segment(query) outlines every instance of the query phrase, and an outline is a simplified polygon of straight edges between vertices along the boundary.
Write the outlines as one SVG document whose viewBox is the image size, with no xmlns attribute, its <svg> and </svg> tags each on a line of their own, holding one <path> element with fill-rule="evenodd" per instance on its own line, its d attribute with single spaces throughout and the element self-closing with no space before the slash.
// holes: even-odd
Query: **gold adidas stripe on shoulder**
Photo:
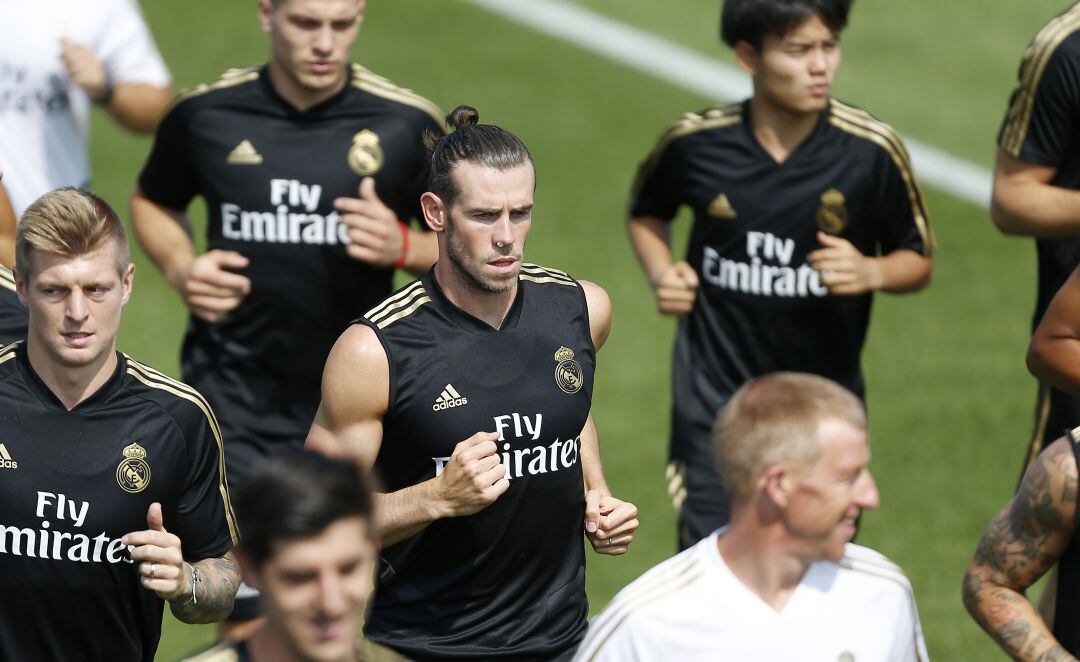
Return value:
<svg viewBox="0 0 1080 662">
<path fill-rule="evenodd" d="M 389 326 L 395 322 L 410 315 L 423 305 L 432 301 L 422 290 L 419 296 L 413 300 L 406 308 L 399 309 L 391 315 L 381 318 L 379 322 L 374 322 L 379 329 L 383 329 Z"/>
<path fill-rule="evenodd" d="M 1050 21 L 1035 37 L 1023 55 L 1017 87 L 1005 121 L 1000 143 L 1001 149 L 1018 158 L 1029 129 L 1037 90 L 1047 65 L 1062 42 L 1080 28 L 1080 2 Z"/>
<path fill-rule="evenodd" d="M 18 349 L 23 342 L 23 340 L 19 340 L 0 347 L 0 364 L 4 363 L 16 357 L 18 352 Z"/>
<path fill-rule="evenodd" d="M 918 616 L 914 592 L 910 582 L 899 567 L 889 568 L 884 568 L 879 565 L 875 565 L 863 559 L 856 559 L 846 556 L 837 564 L 841 567 L 856 572 L 868 575 L 889 581 L 899 585 L 909 599 L 912 613 L 913 622 L 918 623 Z M 922 658 L 920 653 L 916 634 L 916 643 L 914 647 L 916 654 L 921 662 Z"/>
<path fill-rule="evenodd" d="M 353 64 L 352 86 L 381 97 L 420 109 L 432 117 L 439 126 L 445 128 L 445 113 L 434 103 L 411 90 L 396 85 L 386 78 L 378 75 L 358 64 Z"/>
<path fill-rule="evenodd" d="M 415 310 L 414 304 L 421 299 L 431 300 L 422 286 L 414 289 L 405 296 L 400 298 L 387 307 L 367 317 L 369 321 L 377 325 L 389 317 L 404 309 L 408 309 Z"/>
<path fill-rule="evenodd" d="M 924 245 L 923 254 L 930 257 L 936 249 L 936 240 L 930 227 L 923 193 L 914 173 L 907 151 L 894 130 L 888 125 L 866 112 L 832 99 L 829 121 L 832 125 L 846 132 L 874 143 L 883 148 L 896 166 L 905 185 L 916 226 Z"/>
<path fill-rule="evenodd" d="M 531 264 L 523 263 L 519 276 L 519 280 L 540 283 L 555 283 L 568 286 L 576 287 L 577 283 L 566 273 L 556 269 L 550 269 Z"/>
<path fill-rule="evenodd" d="M 258 79 L 259 73 L 259 67 L 247 67 L 230 69 L 226 71 L 213 83 L 204 83 L 181 91 L 175 96 L 166 112 L 186 100 L 213 91 L 230 87 Z"/>
<path fill-rule="evenodd" d="M 398 292 L 388 297 L 373 308 L 365 313 L 364 317 L 369 319 L 373 316 L 378 314 L 395 303 L 401 301 L 417 290 L 417 288 L 422 288 L 422 282 L 417 280 Z"/>
<path fill-rule="evenodd" d="M 572 277 L 566 272 L 555 268 L 547 267 L 531 263 L 522 263 L 522 270 L 533 272 L 533 273 L 540 272 L 555 276 L 559 276 L 572 281 Z"/>
<path fill-rule="evenodd" d="M 146 386 L 164 391 L 195 404 L 202 412 L 208 421 L 218 449 L 219 492 L 222 499 L 231 538 L 234 545 L 238 544 L 239 536 L 228 487 L 222 436 L 219 424 L 209 404 L 201 394 L 193 388 L 133 359 L 125 354 L 128 366 L 127 373 Z"/>
<path fill-rule="evenodd" d="M 12 291 L 16 291 L 16 287 L 13 272 L 5 266 L 0 265 L 0 287 L 3 287 Z"/>
<path fill-rule="evenodd" d="M 692 113 L 687 113 L 678 121 L 668 127 L 661 135 L 656 144 L 639 167 L 632 189 L 632 196 L 636 197 L 644 183 L 645 179 L 652 173 L 664 151 L 670 143 L 679 138 L 705 130 L 726 127 L 742 122 L 742 103 L 734 103 L 726 106 L 711 109 L 702 114 Z"/>
</svg>

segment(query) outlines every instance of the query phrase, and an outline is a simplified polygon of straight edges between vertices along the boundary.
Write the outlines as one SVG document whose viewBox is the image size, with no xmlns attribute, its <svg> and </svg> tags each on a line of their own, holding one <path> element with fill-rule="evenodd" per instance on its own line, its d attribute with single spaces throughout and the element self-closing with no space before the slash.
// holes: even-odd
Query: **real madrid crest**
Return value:
<svg viewBox="0 0 1080 662">
<path fill-rule="evenodd" d="M 845 205 L 845 195 L 833 187 L 822 193 L 820 198 L 821 204 L 816 215 L 817 224 L 821 230 L 830 234 L 838 234 L 843 231 L 848 222 L 848 211 Z"/>
<path fill-rule="evenodd" d="M 554 358 L 558 363 L 555 372 L 555 380 L 560 389 L 566 393 L 571 394 L 578 392 L 584 383 L 583 372 L 578 362 L 574 360 L 574 351 L 562 345 L 554 354 Z"/>
<path fill-rule="evenodd" d="M 120 462 L 117 468 L 116 477 L 119 486 L 127 492 L 132 493 L 138 493 L 144 491 L 149 485 L 151 478 L 150 468 L 145 460 L 147 456 L 147 451 L 137 443 L 133 443 L 122 450 L 125 459 Z"/>
<path fill-rule="evenodd" d="M 375 132 L 366 129 L 354 135 L 353 144 L 348 153 L 347 158 L 348 164 L 351 170 L 363 177 L 374 175 L 380 170 L 384 162 L 384 153 L 380 145 L 380 138 Z"/>
</svg>

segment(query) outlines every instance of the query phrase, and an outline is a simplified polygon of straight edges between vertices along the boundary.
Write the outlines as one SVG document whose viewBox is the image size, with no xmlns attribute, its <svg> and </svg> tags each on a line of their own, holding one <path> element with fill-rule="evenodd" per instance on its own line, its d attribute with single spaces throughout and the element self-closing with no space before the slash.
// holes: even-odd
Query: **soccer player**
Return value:
<svg viewBox="0 0 1080 662">
<path fill-rule="evenodd" d="M 713 461 L 710 428 L 716 412 L 739 386 L 750 378 L 778 370 L 796 370 L 827 376 L 862 397 L 864 388 L 860 362 L 874 291 L 909 292 L 923 288 L 930 280 L 932 240 L 923 199 L 903 145 L 893 130 L 864 111 L 829 97 L 840 60 L 840 33 L 847 22 L 850 0 L 725 0 L 720 34 L 753 80 L 754 97 L 743 102 L 686 116 L 669 129 L 640 167 L 629 204 L 629 237 L 657 298 L 660 313 L 681 316 L 674 353 L 669 485 L 680 516 L 680 546 L 686 548 L 728 521 L 730 506 Z M 670 223 L 684 204 L 695 216 L 685 261 L 674 261 L 670 241 Z"/>
<path fill-rule="evenodd" d="M 1080 152 L 1076 147 L 1080 118 L 1080 15 L 1080 3 L 1054 18 L 1038 33 L 1023 56 L 1018 81 L 998 138 L 991 216 L 995 224 L 1004 234 L 1034 236 L 1038 262 L 1038 291 L 1032 326 L 1037 327 L 1042 320 L 1044 328 L 1036 332 L 1028 365 L 1040 380 L 1033 435 L 1024 458 L 1025 469 L 1045 446 L 1080 421 L 1080 398 L 1063 390 L 1045 353 L 1061 349 L 1050 339 L 1064 330 L 1062 316 L 1069 312 L 1051 300 L 1080 262 Z"/>
<path fill-rule="evenodd" d="M 131 203 L 134 228 L 143 247 L 184 300 L 192 315 L 182 349 L 183 378 L 206 396 L 221 418 L 233 486 L 241 486 L 261 459 L 301 449 L 319 403 L 321 371 L 333 342 L 355 316 L 389 295 L 397 266 L 419 274 L 435 260 L 435 239 L 430 233 L 411 230 L 400 219 L 419 217 L 419 200 L 426 182 L 428 155 L 420 139 L 423 130 L 441 131 L 441 113 L 432 103 L 348 61 L 363 15 L 363 0 L 260 0 L 259 17 L 270 42 L 270 62 L 261 68 L 228 72 L 219 82 L 182 94 L 162 122 Z M 184 211 L 197 194 L 208 204 L 208 251 L 196 256 Z M 246 620 L 258 611 L 242 590 L 234 620 Z"/>
<path fill-rule="evenodd" d="M 1016 494 L 987 526 L 964 577 L 963 590 L 964 604 L 978 623 L 1009 655 L 1018 660 L 1073 660 L 1080 654 L 1080 548 L 1075 543 L 1077 507 L 1078 462 L 1080 458 L 1080 428 L 1075 428 L 1042 451 L 1027 469 Z M 1052 625 L 1048 625 L 1025 596 L 1025 591 L 1056 564 L 1057 571 L 1048 590 L 1056 593 L 1056 602 L 1051 613 Z"/>
<path fill-rule="evenodd" d="M 17 234 L 16 281 L 19 295 L 29 309 L 29 337 L 0 350 L 0 603 L 0 660 L 153 660 L 158 643 L 164 602 L 182 622 L 212 622 L 228 615 L 240 577 L 230 550 L 237 539 L 227 492 L 219 431 L 211 409 L 196 391 L 116 351 L 115 344 L 122 308 L 131 296 L 134 268 L 121 221 L 105 202 L 84 190 L 62 189 L 43 195 L 22 215 Z"/>
<path fill-rule="evenodd" d="M 717 462 L 732 498 L 732 521 L 691 548 L 658 565 L 622 590 L 592 624 L 577 659 L 582 661 L 727 660 L 911 661 L 928 659 L 911 587 L 899 568 L 873 550 L 850 543 L 861 511 L 876 509 L 880 499 L 870 470 L 866 412 L 859 398 L 830 380 L 811 374 L 777 373 L 746 382 L 731 398 L 718 418 L 715 434 Z"/>
<path fill-rule="evenodd" d="M 386 489 L 376 496 L 376 528 L 383 542 L 379 582 L 366 629 L 367 637 L 408 657 L 568 660 L 585 633 L 587 610 L 582 532 L 599 554 L 625 554 L 638 524 L 635 506 L 612 497 L 602 473 L 596 429 L 590 413 L 596 354 L 610 329 L 610 300 L 600 287 L 557 270 L 522 263 L 524 244 L 532 226 L 535 173 L 531 153 L 516 136 L 496 126 L 479 124 L 476 110 L 462 105 L 447 119 L 456 130 L 434 145 L 429 186 L 421 201 L 425 220 L 437 236 L 440 258 L 432 270 L 370 310 L 341 336 L 328 359 L 323 382 L 323 399 L 307 443 L 316 450 L 353 457 L 365 468 L 374 467 Z"/>
<path fill-rule="evenodd" d="M 14 276 L 10 269 L 0 262 L 0 347 L 26 337 L 28 313 L 17 296 Z M 0 184 L 0 252 L 5 252 L 7 248 L 6 242 L 8 233 L 10 233 L 11 241 L 12 264 L 14 251 L 15 218 L 2 184 Z M 0 180 L 4 176 L 0 172 Z"/>
<path fill-rule="evenodd" d="M 372 524 L 372 496 L 364 478 L 353 464 L 306 452 L 289 458 L 279 457 L 265 463 L 247 485 L 235 494 L 239 524 L 245 536 L 235 552 L 248 584 L 259 588 L 267 617 L 266 623 L 247 641 L 222 644 L 194 658 L 189 662 L 281 661 L 322 660 L 350 661 L 368 660 L 375 644 L 356 641 L 359 627 L 372 591 L 378 548 Z"/>
<path fill-rule="evenodd" d="M 135 0 L 59 0 L 27 3 L 16 0 L 0 0 L 0 99 L 0 169 L 6 173 L 4 182 L 18 215 L 36 198 L 46 192 L 62 186 L 88 186 L 91 180 L 88 153 L 88 138 L 91 103 L 104 108 L 120 126 L 142 133 L 152 132 L 172 96 L 170 77 Z"/>
</svg>

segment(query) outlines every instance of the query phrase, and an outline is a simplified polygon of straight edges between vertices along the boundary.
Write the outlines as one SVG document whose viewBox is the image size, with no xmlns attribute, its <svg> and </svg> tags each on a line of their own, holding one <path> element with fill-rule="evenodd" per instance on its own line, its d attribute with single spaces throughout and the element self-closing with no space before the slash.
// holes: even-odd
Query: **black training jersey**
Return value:
<svg viewBox="0 0 1080 662">
<path fill-rule="evenodd" d="M 1013 94 L 998 139 L 1000 148 L 1012 156 L 1034 164 L 1054 168 L 1053 185 L 1070 189 L 1080 189 L 1080 31 L 1080 4 L 1076 4 L 1053 20 L 1039 32 L 1024 54 L 1019 73 L 1019 82 Z M 1037 326 L 1054 295 L 1080 262 L 1080 236 L 1064 238 L 1037 238 L 1038 290 L 1033 326 Z"/>
<path fill-rule="evenodd" d="M 579 457 L 580 435 L 590 411 L 595 360 L 584 293 L 578 284 L 563 272 L 525 264 L 522 268 L 516 299 L 501 329 L 494 329 L 450 303 L 430 272 L 369 311 L 360 321 L 377 331 L 390 364 L 389 409 L 383 421 L 383 439 L 375 467 L 388 493 L 428 480 L 442 471 L 456 444 L 481 431 L 495 431 L 510 487 L 496 502 L 472 516 L 437 520 L 417 535 L 383 550 L 378 586 L 365 631 L 370 639 L 417 659 L 431 658 L 548 660 L 572 650 L 584 635 L 588 608 L 585 595 L 583 537 L 584 489 Z"/>
<path fill-rule="evenodd" d="M 158 644 L 164 602 L 140 585 L 137 568 L 120 539 L 128 533 L 147 529 L 147 512 L 152 502 L 162 503 L 164 528 L 180 537 L 185 558 L 192 561 L 225 555 L 236 541 L 216 420 L 207 404 L 195 390 L 119 353 L 117 369 L 105 385 L 69 412 L 33 371 L 22 341 L 0 350 L 0 660 L 67 661 L 152 661 Z"/>
<path fill-rule="evenodd" d="M 1065 649 L 1075 656 L 1080 656 L 1080 590 L 1080 507 L 1078 507 L 1074 524 L 1073 539 L 1057 563 L 1058 573 L 1053 634 Z M 1074 428 L 1067 436 L 1071 444 L 1076 463 L 1080 468 L 1080 428 Z"/>
<path fill-rule="evenodd" d="M 834 100 L 822 114 L 814 132 L 780 165 L 753 138 L 748 102 L 688 115 L 668 130 L 639 170 L 630 205 L 630 216 L 671 220 L 683 204 L 695 214 L 686 259 L 698 273 L 700 284 L 694 311 L 680 322 L 674 369 L 676 410 L 710 427 L 716 411 L 731 393 L 750 378 L 778 370 L 806 371 L 832 378 L 860 395 L 864 391 L 859 359 L 870 316 L 872 296 L 831 296 L 807 261 L 807 254 L 820 247 L 815 234 L 820 230 L 845 238 L 867 255 L 887 254 L 902 248 L 929 255 L 932 245 L 925 206 L 905 150 L 895 132 L 864 111 Z"/>
<path fill-rule="evenodd" d="M 0 264 L 0 346 L 6 345 L 15 341 L 26 337 L 29 318 L 27 309 L 23 306 L 16 293 L 15 281 L 11 270 Z"/>
<path fill-rule="evenodd" d="M 208 248 L 237 251 L 250 259 L 250 265 L 239 272 L 253 280 L 251 294 L 226 319 L 213 326 L 192 317 L 183 350 L 184 378 L 206 395 L 222 417 L 229 445 L 242 444 L 281 449 L 281 443 L 297 448 L 302 445 L 319 402 L 321 371 L 333 342 L 354 317 L 390 294 L 393 270 L 370 267 L 346 256 L 347 229 L 332 205 L 336 197 L 356 197 L 362 177 L 374 177 L 378 197 L 402 219 L 418 217 L 420 196 L 426 189 L 428 156 L 420 138 L 424 130 L 441 131 L 441 113 L 433 104 L 354 64 L 351 82 L 340 94 L 308 110 L 298 111 L 279 96 L 270 83 L 266 68 L 231 71 L 216 83 L 181 95 L 161 122 L 152 151 L 138 182 L 147 198 L 170 209 L 185 209 L 195 196 L 202 195 L 208 210 Z"/>
</svg>

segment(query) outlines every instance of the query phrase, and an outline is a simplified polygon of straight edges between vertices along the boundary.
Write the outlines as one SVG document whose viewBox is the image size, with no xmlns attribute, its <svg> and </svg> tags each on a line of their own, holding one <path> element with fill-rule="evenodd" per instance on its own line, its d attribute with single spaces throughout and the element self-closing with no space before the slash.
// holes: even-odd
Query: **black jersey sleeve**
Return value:
<svg viewBox="0 0 1080 662">
<path fill-rule="evenodd" d="M 998 144 L 1006 152 L 1029 163 L 1057 168 L 1065 161 L 1080 117 L 1080 33 L 1072 33 L 1062 42 L 1037 38 L 1025 55 L 1021 68 L 1018 85 L 1011 97 L 1009 109 L 998 137 Z"/>
<path fill-rule="evenodd" d="M 652 217 L 670 221 L 674 218 L 681 204 L 680 167 L 680 159 L 678 153 L 678 143 L 672 142 L 666 133 L 653 151 L 639 166 L 632 189 L 629 207 L 630 218 Z"/>
<path fill-rule="evenodd" d="M 172 527 L 167 521 L 165 527 L 181 539 L 185 558 L 190 561 L 225 555 L 237 542 L 234 518 L 229 497 L 219 427 L 209 405 L 196 394 L 195 406 L 187 408 L 179 422 L 182 427 L 187 447 L 188 462 L 184 491 L 180 498 Z"/>
<path fill-rule="evenodd" d="M 191 120 L 190 103 L 178 103 L 169 110 L 157 128 L 152 149 L 138 180 L 139 187 L 145 197 L 158 204 L 171 209 L 183 210 L 199 192 L 197 172 L 190 154 L 189 128 Z"/>
<path fill-rule="evenodd" d="M 875 212 L 879 248 L 882 255 L 887 255 L 899 249 L 908 249 L 927 256 L 933 253 L 934 241 L 930 228 L 928 213 L 923 195 L 906 151 L 895 133 L 890 133 L 889 140 L 884 143 L 885 148 L 879 152 L 879 164 L 876 170 L 879 174 L 878 199 Z"/>
</svg>

